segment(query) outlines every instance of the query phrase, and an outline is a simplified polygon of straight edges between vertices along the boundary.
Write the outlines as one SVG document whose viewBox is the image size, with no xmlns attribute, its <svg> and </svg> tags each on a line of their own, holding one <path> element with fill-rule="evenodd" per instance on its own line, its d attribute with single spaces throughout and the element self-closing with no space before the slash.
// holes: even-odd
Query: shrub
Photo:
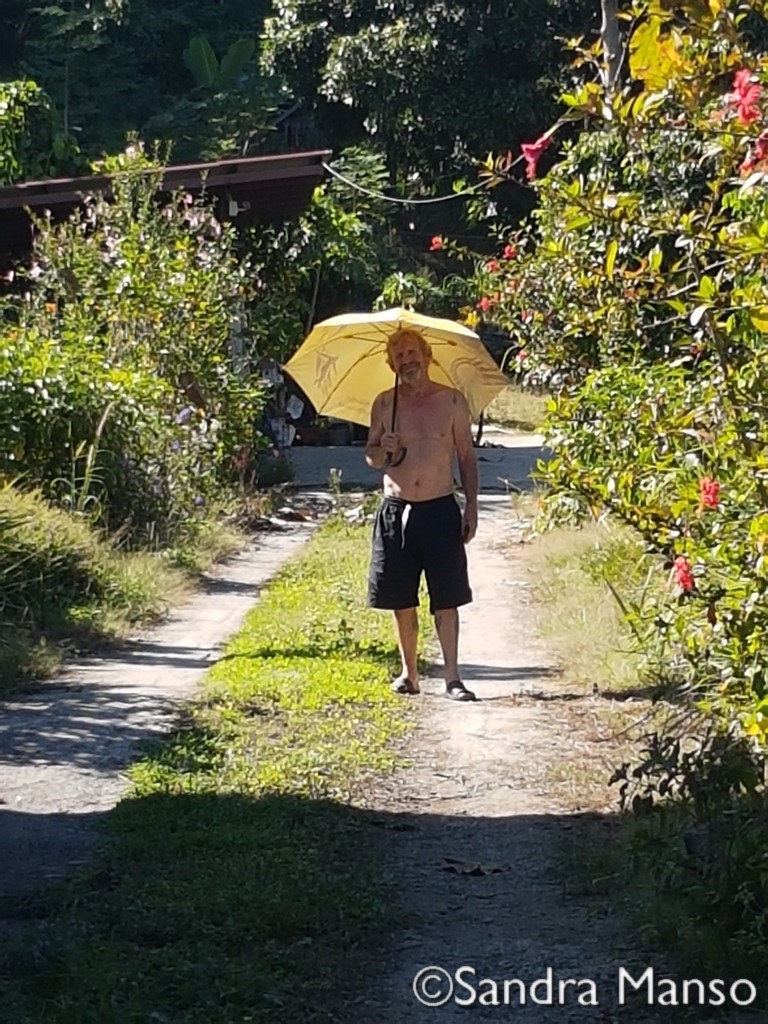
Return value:
<svg viewBox="0 0 768 1024">
<path fill-rule="evenodd" d="M 67 637 L 79 637 L 81 641 L 110 632 L 116 618 L 126 623 L 151 620 L 165 610 L 179 581 L 160 561 L 147 555 L 123 553 L 90 526 L 86 518 L 52 507 L 38 491 L 26 491 L 7 483 L 0 485 L 0 577 L 4 580 L 0 597 L 0 687 L 14 684 L 20 674 L 43 668 L 52 645 Z"/>
<path fill-rule="evenodd" d="M 256 426 L 264 399 L 260 385 L 234 371 L 230 347 L 232 327 L 244 321 L 248 262 L 236 255 L 233 234 L 216 220 L 206 203 L 178 195 L 161 204 L 157 200 L 160 172 L 135 148 L 106 168 L 115 172 L 113 198 L 89 196 L 82 210 L 62 225 L 41 221 L 25 288 L 4 301 L 0 326 L 0 432 L 12 441 L 0 453 L 0 471 L 41 487 L 47 496 L 79 512 L 90 511 L 101 525 L 120 533 L 125 542 L 160 544 L 179 534 L 236 474 L 235 458 L 245 449 L 256 451 L 263 445 Z"/>
</svg>

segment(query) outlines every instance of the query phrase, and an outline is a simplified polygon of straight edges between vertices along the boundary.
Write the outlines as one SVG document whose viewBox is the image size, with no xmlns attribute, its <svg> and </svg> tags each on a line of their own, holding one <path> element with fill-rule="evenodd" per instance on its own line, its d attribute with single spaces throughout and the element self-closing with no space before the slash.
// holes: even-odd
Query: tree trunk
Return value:
<svg viewBox="0 0 768 1024">
<path fill-rule="evenodd" d="M 621 40 L 618 16 L 618 0 L 601 0 L 602 18 L 601 35 L 604 59 L 603 82 L 606 93 L 610 96 L 614 89 L 621 62 Z"/>
</svg>

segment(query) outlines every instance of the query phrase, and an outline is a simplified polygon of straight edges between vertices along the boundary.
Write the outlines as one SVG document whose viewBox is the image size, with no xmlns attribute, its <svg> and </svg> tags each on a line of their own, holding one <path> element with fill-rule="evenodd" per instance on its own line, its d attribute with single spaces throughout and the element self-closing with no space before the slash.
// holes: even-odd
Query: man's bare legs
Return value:
<svg viewBox="0 0 768 1024">
<path fill-rule="evenodd" d="M 475 700 L 475 695 L 465 688 L 460 680 L 458 664 L 459 614 L 457 608 L 437 610 L 434 615 L 436 628 L 443 655 L 444 665 L 444 677 L 446 694 L 453 699 L 462 700 Z"/>
<path fill-rule="evenodd" d="M 436 629 L 442 651 L 444 663 L 444 680 L 446 684 L 459 678 L 458 663 L 459 615 L 456 608 L 436 611 L 434 615 Z"/>
<path fill-rule="evenodd" d="M 458 664 L 459 615 L 456 608 L 436 611 L 434 616 L 436 628 L 443 656 L 445 689 L 446 694 L 453 699 L 462 701 L 475 700 L 475 695 L 465 688 L 460 679 Z M 414 607 L 394 611 L 398 644 L 402 661 L 402 673 L 393 685 L 398 693 L 419 693 L 418 654 L 418 610 Z"/>
<path fill-rule="evenodd" d="M 419 693 L 418 656 L 418 615 L 416 607 L 399 609 L 394 612 L 398 644 L 402 661 L 402 675 L 394 684 L 398 692 Z M 404 681 L 410 681 L 410 688 Z"/>
</svg>

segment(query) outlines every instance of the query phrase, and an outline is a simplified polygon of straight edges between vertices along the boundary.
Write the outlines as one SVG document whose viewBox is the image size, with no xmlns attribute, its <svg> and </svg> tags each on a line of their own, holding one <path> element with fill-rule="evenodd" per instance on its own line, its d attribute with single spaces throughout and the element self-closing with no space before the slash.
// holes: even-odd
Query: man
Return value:
<svg viewBox="0 0 768 1024">
<path fill-rule="evenodd" d="M 384 469 L 383 498 L 375 519 L 368 599 L 370 607 L 394 610 L 403 673 L 391 684 L 396 693 L 419 694 L 417 659 L 418 625 L 417 609 L 420 578 L 424 571 L 444 663 L 445 695 L 453 700 L 472 701 L 477 698 L 461 681 L 458 668 L 459 607 L 472 601 L 465 546 L 476 535 L 478 512 L 478 476 L 471 432 L 471 417 L 467 403 L 460 391 L 432 382 L 428 373 L 432 352 L 420 334 L 413 330 L 398 330 L 388 340 L 388 362 L 398 378 L 398 387 L 382 393 L 374 400 L 365 455 L 369 467 Z M 467 505 L 462 515 L 454 493 L 453 462 L 456 455 Z M 396 423 L 391 422 L 396 400 Z"/>
</svg>

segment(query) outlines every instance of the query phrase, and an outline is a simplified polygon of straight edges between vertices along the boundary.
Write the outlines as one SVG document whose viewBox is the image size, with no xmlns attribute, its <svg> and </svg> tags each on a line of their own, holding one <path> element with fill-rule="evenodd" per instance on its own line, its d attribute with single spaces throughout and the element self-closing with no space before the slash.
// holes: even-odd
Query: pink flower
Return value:
<svg viewBox="0 0 768 1024">
<path fill-rule="evenodd" d="M 503 259 L 508 260 L 514 259 L 517 253 L 516 246 L 509 244 L 504 247 L 503 253 Z"/>
<path fill-rule="evenodd" d="M 720 483 L 708 477 L 704 477 L 700 482 L 700 507 L 714 509 L 718 507 L 720 500 L 719 495 L 721 487 Z"/>
<path fill-rule="evenodd" d="M 492 304 L 491 300 L 488 296 L 484 296 L 477 302 L 477 307 L 481 309 L 483 312 L 487 312 Z"/>
<path fill-rule="evenodd" d="M 673 570 L 675 581 L 680 588 L 686 592 L 692 591 L 695 587 L 695 581 L 690 563 L 684 556 L 679 556 L 674 560 Z"/>
<path fill-rule="evenodd" d="M 731 104 L 736 106 L 737 119 L 744 125 L 749 125 L 761 117 L 760 111 L 756 104 L 761 99 L 762 87 L 759 83 L 753 81 L 753 75 L 748 69 L 744 68 L 735 73 L 733 85 L 734 91 L 728 98 Z"/>
<path fill-rule="evenodd" d="M 444 243 L 442 237 L 437 235 L 432 238 L 430 246 L 430 251 L 441 251 L 444 247 Z"/>
<path fill-rule="evenodd" d="M 754 147 L 748 154 L 739 168 L 741 175 L 744 176 L 749 173 L 761 162 L 768 156 L 768 130 L 762 132 L 756 141 Z"/>
<path fill-rule="evenodd" d="M 533 180 L 536 176 L 538 162 L 541 156 L 551 142 L 551 137 L 543 136 L 534 142 L 522 144 L 522 152 L 526 162 L 526 175 L 529 180 Z"/>
<path fill-rule="evenodd" d="M 487 272 L 491 273 L 495 273 L 499 271 L 500 267 L 499 262 L 495 260 L 487 261 L 485 268 Z"/>
</svg>

